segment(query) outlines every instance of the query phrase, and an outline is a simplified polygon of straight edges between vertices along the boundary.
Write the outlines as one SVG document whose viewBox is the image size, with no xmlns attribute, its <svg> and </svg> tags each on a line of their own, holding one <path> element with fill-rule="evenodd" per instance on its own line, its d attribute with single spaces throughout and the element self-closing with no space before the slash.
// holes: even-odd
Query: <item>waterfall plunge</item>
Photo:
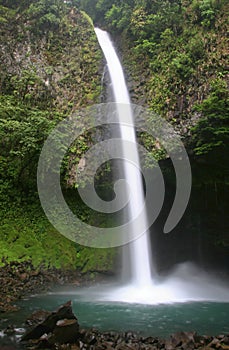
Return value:
<svg viewBox="0 0 229 350">
<path fill-rule="evenodd" d="M 228 284 L 225 284 L 214 276 L 210 276 L 190 263 L 186 263 L 178 265 L 171 275 L 165 279 L 156 280 L 156 276 L 153 280 L 151 275 L 153 268 L 150 256 L 148 237 L 148 232 L 146 232 L 123 249 L 126 254 L 126 249 L 129 248 L 130 254 L 124 258 L 123 271 L 125 281 L 128 281 L 131 275 L 131 283 L 120 287 L 114 286 L 102 287 L 102 290 L 97 289 L 93 289 L 89 292 L 85 293 L 90 300 L 117 301 L 132 303 L 155 304 L 206 300 L 211 301 L 220 301 L 229 302 Z M 99 42 L 107 62 L 119 118 L 120 130 L 122 140 L 130 141 L 136 145 L 134 152 L 131 156 L 140 170 L 139 160 L 132 114 L 130 100 L 122 68 L 116 52 L 107 32 L 101 30 L 96 27 L 95 31 Z M 130 187 L 131 191 L 131 199 L 129 209 L 129 219 L 134 218 L 142 207 L 144 200 L 144 195 L 140 171 L 135 167 L 126 161 L 124 164 L 124 176 Z M 122 158 L 128 160 L 129 156 L 124 146 Z M 125 104 L 125 114 L 120 104 Z M 146 212 L 143 220 L 147 220 Z M 132 231 L 137 229 L 132 225 Z M 125 123 L 131 124 L 132 126 L 126 126 Z"/>
<path fill-rule="evenodd" d="M 120 132 L 122 140 L 131 142 L 135 145 L 131 158 L 135 160 L 135 164 L 137 164 L 138 169 L 128 162 L 129 156 L 128 151 L 123 142 L 123 152 L 122 157 L 124 161 L 123 169 L 125 178 L 131 190 L 131 200 L 129 204 L 128 220 L 135 218 L 142 209 L 144 202 L 144 194 L 140 170 L 140 165 L 137 146 L 131 105 L 122 67 L 113 45 L 109 37 L 108 33 L 97 28 L 94 28 L 100 45 L 106 59 L 112 85 L 113 92 L 117 106 L 118 118 L 120 126 Z M 130 273 L 132 279 L 132 283 L 136 286 L 148 286 L 152 284 L 151 277 L 151 263 L 148 239 L 148 232 L 146 232 L 137 239 L 130 243 L 128 247 L 124 248 L 124 256 L 129 247 L 129 254 L 127 254 L 130 260 L 129 262 L 124 258 L 123 270 L 124 278 L 127 281 Z M 137 233 L 138 227 L 132 226 L 132 231 Z M 144 215 L 143 220 L 147 220 L 147 216 L 145 212 Z M 121 104 L 125 104 L 125 108 L 124 110 Z M 126 123 L 130 124 L 131 126 L 124 125 Z M 130 266 L 128 268 L 128 262 Z"/>
</svg>

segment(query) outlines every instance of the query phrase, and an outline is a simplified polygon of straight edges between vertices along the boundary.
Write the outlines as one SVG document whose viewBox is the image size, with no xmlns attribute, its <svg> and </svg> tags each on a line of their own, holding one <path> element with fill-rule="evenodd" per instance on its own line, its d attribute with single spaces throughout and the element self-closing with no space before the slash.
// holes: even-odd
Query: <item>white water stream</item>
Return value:
<svg viewBox="0 0 229 350">
<path fill-rule="evenodd" d="M 219 280 L 209 276 L 204 272 L 199 270 L 189 264 L 184 264 L 180 266 L 165 280 L 158 281 L 152 273 L 154 270 L 150 256 L 148 237 L 148 231 L 129 244 L 129 250 L 130 254 L 126 254 L 125 247 L 124 252 L 128 258 L 123 259 L 124 278 L 127 282 L 130 274 L 132 279 L 125 286 L 119 287 L 104 288 L 98 292 L 96 299 L 105 300 L 150 304 L 204 300 L 224 301 L 229 302 L 228 286 L 222 284 Z M 121 64 L 107 32 L 94 28 L 100 45 L 106 59 L 112 85 L 113 92 L 117 106 L 121 137 L 123 141 L 129 141 L 136 144 L 136 139 L 130 100 Z M 125 147 L 125 142 L 124 142 L 122 158 L 124 159 L 124 176 L 131 190 L 131 200 L 129 204 L 129 220 L 136 217 L 143 207 L 144 199 L 144 194 L 140 170 L 138 151 L 136 146 L 131 157 L 137 165 L 135 167 L 127 161 L 130 157 Z M 132 225 L 133 232 L 139 228 Z M 147 220 L 146 212 L 142 220 Z M 126 107 L 123 110 L 123 103 Z"/>
<path fill-rule="evenodd" d="M 122 151 L 123 152 L 122 157 L 124 161 L 124 175 L 131 191 L 131 200 L 129 204 L 129 216 L 128 221 L 130 221 L 140 213 L 144 204 L 144 194 L 140 170 L 140 165 L 136 140 L 133 118 L 129 95 L 126 84 L 122 67 L 111 40 L 110 39 L 108 33 L 97 28 L 95 30 L 100 45 L 106 59 L 112 85 L 114 95 L 117 106 L 118 117 L 120 128 L 120 132 L 122 140 L 132 142 L 135 147 L 133 147 L 131 157 L 134 161 L 137 167 L 133 166 L 128 160 L 130 157 L 129 151 L 125 146 L 125 142 L 123 142 Z M 152 284 L 151 277 L 151 265 L 148 238 L 148 232 L 144 232 L 139 238 L 135 240 L 129 245 L 130 255 L 130 266 L 132 279 L 132 283 L 137 286 L 148 286 Z M 138 235 L 138 227 L 133 224 L 131 228 L 133 236 Z M 123 271 L 127 273 L 128 267 L 123 265 Z M 147 221 L 147 216 L 144 211 L 143 220 Z M 129 276 L 124 276 L 125 280 Z M 125 108 L 123 108 L 123 104 L 125 104 Z"/>
</svg>

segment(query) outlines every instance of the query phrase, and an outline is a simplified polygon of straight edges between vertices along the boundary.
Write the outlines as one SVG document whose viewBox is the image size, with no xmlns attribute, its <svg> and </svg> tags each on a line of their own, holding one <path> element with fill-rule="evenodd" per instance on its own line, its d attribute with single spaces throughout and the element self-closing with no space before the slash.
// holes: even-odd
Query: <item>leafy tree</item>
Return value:
<svg viewBox="0 0 229 350">
<path fill-rule="evenodd" d="M 65 7 L 63 2 L 59 0 L 38 0 L 40 1 L 32 2 L 31 4 L 26 12 L 32 22 L 32 26 L 31 29 L 35 32 L 39 31 L 43 32 L 46 31 L 55 30 L 59 27 L 61 20 L 61 18 L 64 14 Z"/>
<path fill-rule="evenodd" d="M 208 153 L 213 151 L 213 154 L 217 154 L 218 160 L 216 159 L 217 163 L 223 160 L 227 165 L 227 160 L 229 149 L 229 96 L 227 87 L 226 82 L 219 78 L 212 81 L 211 86 L 211 90 L 209 96 L 200 104 L 195 107 L 198 112 L 202 113 L 203 117 L 193 129 L 193 139 L 195 143 L 194 152 L 198 155 L 210 154 Z"/>
<path fill-rule="evenodd" d="M 219 11 L 226 3 L 226 1 L 224 0 L 218 1 L 220 0 L 195 0 L 190 3 L 191 12 L 191 16 L 192 20 L 196 23 L 201 23 L 201 25 L 207 29 L 214 27 L 216 16 Z"/>
<path fill-rule="evenodd" d="M 128 29 L 129 25 L 129 21 L 131 13 L 131 8 L 126 3 L 124 6 L 120 7 L 114 4 L 113 4 L 111 8 L 106 12 L 105 17 L 106 22 L 108 23 L 115 28 L 122 31 Z"/>
</svg>

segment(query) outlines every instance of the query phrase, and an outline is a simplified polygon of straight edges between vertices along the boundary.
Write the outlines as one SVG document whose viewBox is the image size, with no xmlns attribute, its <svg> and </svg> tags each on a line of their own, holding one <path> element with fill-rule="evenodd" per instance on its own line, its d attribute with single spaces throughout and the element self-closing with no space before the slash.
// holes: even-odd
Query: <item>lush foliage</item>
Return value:
<svg viewBox="0 0 229 350">
<path fill-rule="evenodd" d="M 77 0 L 73 0 L 65 2 L 61 0 L 17 1 L 5 0 L 0 3 L 1 43 L 2 53 L 1 57 L 0 76 L 0 150 L 0 219 L 1 223 L 0 234 L 0 256 L 6 261 L 18 261 L 31 260 L 34 265 L 54 266 L 60 268 L 81 268 L 83 272 L 94 271 L 103 271 L 111 268 L 113 261 L 111 252 L 107 251 L 84 248 L 68 240 L 58 233 L 47 220 L 40 206 L 37 194 L 36 178 L 37 166 L 40 152 L 46 138 L 57 123 L 70 114 L 75 112 L 78 108 L 97 102 L 100 91 L 100 78 L 99 69 L 101 55 L 92 25 L 87 15 L 76 8 Z M 63 188 L 76 185 L 76 179 L 71 180 L 72 167 L 80 158 L 82 154 L 89 146 L 91 135 L 85 133 L 72 145 L 63 163 L 63 173 L 62 182 Z M 81 208 L 78 214 L 82 220 L 91 220 L 92 225 L 94 218 L 86 208 Z M 84 127 L 84 121 L 79 119 L 79 126 Z M 75 193 L 70 193 L 69 197 L 75 198 Z M 81 206 L 73 201 L 75 207 Z"/>
<path fill-rule="evenodd" d="M 2 95 L 0 98 L 0 135 L 1 153 L 0 162 L 1 184 L 2 182 L 1 190 L 2 194 L 7 193 L 6 186 L 11 188 L 12 191 L 20 187 L 26 191 L 28 191 L 35 188 L 36 182 L 36 170 L 39 154 L 42 146 L 44 142 L 55 122 L 54 120 L 60 116 L 58 115 L 50 114 L 50 112 L 31 106 L 16 99 L 11 95 Z"/>
<path fill-rule="evenodd" d="M 51 267 L 70 269 L 79 268 L 84 273 L 111 271 L 114 263 L 115 250 L 93 249 L 80 246 L 69 240 L 56 231 L 44 215 L 36 197 L 24 198 L 16 198 L 16 202 L 12 203 L 10 207 L 6 207 L 7 201 L 2 203 L 0 209 L 1 230 L 0 233 L 0 255 L 4 262 L 17 261 L 31 261 L 33 265 L 37 267 L 42 266 L 46 268 Z M 91 220 L 92 225 L 95 218 L 91 217 L 87 209 L 81 210 L 77 214 L 84 220 Z M 76 207 L 80 205 L 72 199 L 75 194 L 70 199 Z"/>
<path fill-rule="evenodd" d="M 35 208 L 34 204 L 30 207 L 23 204 L 23 210 L 20 210 L 17 206 L 13 205 L 13 208 L 8 209 L 8 212 L 1 219 L 0 253 L 0 254 L 4 261 L 23 261 L 30 260 L 34 266 L 54 267 L 61 268 L 75 268 L 78 263 L 79 258 L 75 244 L 66 239 L 55 230 L 44 217 L 43 213 L 39 209 L 39 207 Z"/>
<path fill-rule="evenodd" d="M 196 141 L 196 148 L 194 149 L 198 155 L 207 153 L 210 151 L 221 149 L 219 153 L 225 157 L 225 162 L 229 151 L 229 128 L 228 124 L 229 120 L 229 99 L 227 86 L 225 82 L 220 79 L 212 80 L 210 93 L 208 97 L 200 104 L 196 105 L 196 110 L 202 113 L 203 117 L 199 122 L 193 129 L 194 135 L 193 139 Z"/>
</svg>

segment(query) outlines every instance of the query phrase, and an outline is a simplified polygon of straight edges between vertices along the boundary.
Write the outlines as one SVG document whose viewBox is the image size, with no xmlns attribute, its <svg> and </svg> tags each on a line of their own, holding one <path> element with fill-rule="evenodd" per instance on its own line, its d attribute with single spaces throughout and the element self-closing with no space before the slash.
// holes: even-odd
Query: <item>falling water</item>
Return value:
<svg viewBox="0 0 229 350">
<path fill-rule="evenodd" d="M 123 152 L 122 157 L 124 160 L 124 176 L 131 190 L 131 200 L 129 204 L 129 221 L 136 217 L 142 209 L 144 202 L 144 194 L 140 170 L 140 165 L 137 146 L 132 112 L 129 94 L 126 84 L 122 67 L 112 42 L 109 37 L 108 33 L 97 28 L 95 30 L 100 45 L 106 59 L 111 80 L 114 97 L 117 104 L 118 117 L 120 128 L 120 132 L 122 140 L 131 142 L 135 144 L 131 157 L 137 165 L 137 167 L 135 167 L 126 160 L 129 159 L 128 151 L 125 146 L 125 142 L 123 142 Z M 137 286 L 147 286 L 152 284 L 151 269 L 151 263 L 148 239 L 148 232 L 146 232 L 129 244 L 130 271 L 129 271 L 127 259 L 124 259 L 123 271 L 125 275 L 125 279 L 128 280 L 127 274 L 131 274 L 133 284 Z M 138 236 L 138 228 L 133 225 L 131 229 L 134 236 Z M 143 220 L 147 220 L 147 216 L 145 212 Z M 124 249 L 124 255 L 127 253 Z M 125 104 L 125 108 L 123 108 L 123 104 Z"/>
<path fill-rule="evenodd" d="M 94 298 L 99 300 L 120 301 L 124 302 L 152 304 L 203 300 L 222 301 L 229 302 L 228 286 L 218 279 L 207 274 L 189 263 L 185 263 L 177 266 L 170 276 L 164 279 L 156 279 L 154 272 L 154 268 L 150 256 L 148 232 L 146 232 L 138 238 L 132 241 L 128 246 L 129 254 L 127 252 L 127 247 L 124 248 L 123 268 L 126 285 L 117 287 L 111 286 L 107 288 L 92 290 L 90 295 L 89 293 L 90 300 Z M 123 153 L 120 157 L 124 159 L 124 176 L 131 189 L 131 198 L 129 205 L 128 219 L 130 220 L 136 217 L 142 209 L 144 200 L 144 194 L 140 169 L 139 159 L 130 100 L 121 64 L 107 32 L 101 30 L 96 28 L 95 31 L 106 60 L 112 84 L 113 93 L 117 107 L 120 130 L 121 137 L 123 141 Z M 129 152 L 125 147 L 125 141 L 132 142 L 135 146 L 131 158 L 137 166 L 135 167 L 126 160 L 130 158 Z M 133 224 L 131 229 L 134 237 L 139 237 Z M 147 220 L 147 216 L 145 212 L 143 220 Z"/>
</svg>

